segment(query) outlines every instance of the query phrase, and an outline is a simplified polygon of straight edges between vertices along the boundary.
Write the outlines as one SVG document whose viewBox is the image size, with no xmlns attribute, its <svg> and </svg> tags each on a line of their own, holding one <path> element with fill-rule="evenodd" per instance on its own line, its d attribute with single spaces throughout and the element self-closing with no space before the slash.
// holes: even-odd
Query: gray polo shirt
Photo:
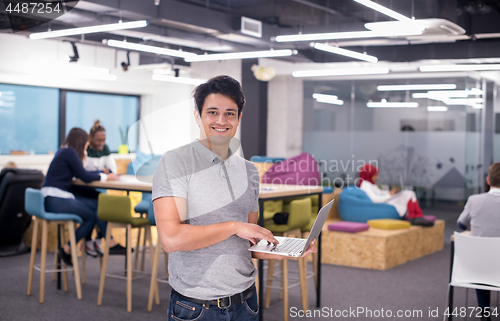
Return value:
<svg viewBox="0 0 500 321">
<path fill-rule="evenodd" d="M 224 163 L 219 156 L 197 141 L 165 153 L 159 163 L 153 179 L 152 199 L 171 196 L 185 198 L 187 202 L 187 213 L 186 224 L 202 226 L 231 221 L 248 222 L 248 213 L 258 211 L 259 175 L 256 166 L 233 153 Z M 207 247 L 191 251 L 177 251 L 169 254 L 169 283 L 177 292 L 189 297 L 206 300 L 229 296 L 243 291 L 253 284 L 257 272 L 251 260 L 249 241 L 232 234 L 228 239 Z"/>
<path fill-rule="evenodd" d="M 489 192 L 470 196 L 463 211 L 457 221 L 471 230 L 471 236 L 490 237 L 500 237 L 500 188 L 491 188 Z"/>
</svg>

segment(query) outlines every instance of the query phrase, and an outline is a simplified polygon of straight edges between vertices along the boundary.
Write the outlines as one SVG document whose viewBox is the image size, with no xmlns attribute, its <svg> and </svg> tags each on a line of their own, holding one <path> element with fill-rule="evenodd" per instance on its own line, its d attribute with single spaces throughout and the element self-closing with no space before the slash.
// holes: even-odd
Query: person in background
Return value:
<svg viewBox="0 0 500 321">
<path fill-rule="evenodd" d="M 48 169 L 41 191 L 44 196 L 45 209 L 49 212 L 58 213 L 70 213 L 75 214 L 81 217 L 83 222 L 75 232 L 77 242 L 86 236 L 93 228 L 96 223 L 104 236 L 106 229 L 106 223 L 98 219 L 97 214 L 97 199 L 88 198 L 78 195 L 74 195 L 69 191 L 74 177 L 78 178 L 87 183 L 94 181 L 99 181 L 116 180 L 120 175 L 112 173 L 106 174 L 95 171 L 86 171 L 83 166 L 83 161 L 86 156 L 86 150 L 88 143 L 88 136 L 86 132 L 79 128 L 72 128 L 66 139 L 54 157 Z M 71 252 L 69 242 L 57 250 L 66 265 L 72 265 Z M 117 252 L 125 252 L 125 249 L 119 245 L 113 240 L 109 243 L 110 251 Z"/>
<path fill-rule="evenodd" d="M 84 162 L 84 166 L 87 171 L 101 171 L 106 174 L 111 173 L 117 173 L 117 165 L 111 153 L 109 147 L 105 143 L 106 137 L 106 133 L 105 129 L 101 124 L 99 120 L 96 120 L 93 125 L 89 133 L 89 145 L 87 148 L 87 157 Z"/>
<path fill-rule="evenodd" d="M 105 144 L 106 136 L 105 128 L 101 125 L 100 121 L 96 119 L 88 135 L 88 146 L 86 150 L 87 156 L 84 160 L 83 165 L 87 171 L 96 171 L 107 174 L 112 173 L 117 173 L 117 165 L 115 160 L 111 154 L 109 147 Z M 99 230 L 95 240 L 92 240 L 92 230 L 85 236 L 87 245 L 86 253 L 93 257 L 102 256 L 101 246 L 100 241 L 104 235 Z M 100 191 L 96 190 L 91 190 L 77 186 L 72 186 L 70 192 L 88 198 L 98 199 Z"/>
<path fill-rule="evenodd" d="M 394 206 L 401 218 L 406 217 L 412 225 L 431 226 L 435 224 L 428 220 L 424 219 L 422 211 L 419 205 L 414 191 L 406 190 L 399 191 L 399 188 L 394 188 L 389 191 L 381 190 L 376 184 L 379 177 L 377 167 L 370 164 L 365 164 L 359 172 L 359 182 L 358 187 L 365 192 L 373 203 L 385 203 Z"/>
<path fill-rule="evenodd" d="M 500 204 L 500 163 L 496 162 L 490 166 L 486 181 L 490 188 L 488 192 L 470 196 L 467 201 L 464 208 L 457 221 L 458 227 L 462 230 L 471 230 L 471 236 L 482 237 L 500 237 L 500 214 L 499 210 Z M 490 309 L 490 290 L 484 290 L 476 289 L 477 298 L 479 307 L 482 308 L 483 314 L 481 320 L 491 320 L 486 311 Z"/>
<path fill-rule="evenodd" d="M 159 163 L 154 176 L 152 195 L 160 245 L 169 253 L 168 269 L 171 292 L 168 320 L 224 320 L 253 321 L 258 320 L 258 307 L 256 290 L 254 283 L 257 272 L 251 260 L 252 256 L 261 259 L 283 259 L 283 256 L 248 251 L 249 246 L 264 239 L 271 243 L 278 244 L 271 231 L 257 225 L 258 213 L 259 177 L 257 167 L 235 154 L 236 148 L 230 149 L 230 143 L 236 132 L 241 120 L 245 100 L 240 83 L 229 76 L 217 76 L 196 87 L 194 94 L 196 109 L 194 113 L 196 121 L 200 128 L 199 140 L 165 153 Z M 303 256 L 316 252 L 313 242 Z"/>
<path fill-rule="evenodd" d="M 6 163 L 4 167 L 5 168 L 16 168 L 19 166 L 15 165 L 17 164 L 11 161 L 10 161 Z"/>
</svg>

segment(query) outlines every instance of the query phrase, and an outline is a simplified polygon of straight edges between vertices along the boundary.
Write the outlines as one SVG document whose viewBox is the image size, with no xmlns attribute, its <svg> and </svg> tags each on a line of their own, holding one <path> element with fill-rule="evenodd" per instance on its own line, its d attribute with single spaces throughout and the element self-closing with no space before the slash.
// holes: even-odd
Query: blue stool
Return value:
<svg viewBox="0 0 500 321">
<path fill-rule="evenodd" d="M 141 201 L 134 207 L 134 211 L 137 213 L 144 214 L 148 214 L 149 208 L 149 204 L 150 204 L 152 199 L 152 195 L 151 193 L 143 192 Z"/>
<path fill-rule="evenodd" d="M 61 213 L 51 213 L 45 211 L 44 202 L 44 197 L 40 190 L 31 188 L 27 188 L 25 192 L 25 209 L 27 213 L 35 217 L 32 239 L 31 255 L 30 262 L 27 295 L 31 295 L 33 280 L 33 274 L 35 269 L 41 272 L 40 281 L 40 287 L 39 302 L 43 304 L 44 298 L 45 273 L 59 271 L 64 272 L 64 283 L 65 291 L 68 291 L 67 276 L 67 271 L 74 271 L 76 289 L 77 293 L 77 298 L 81 300 L 82 296 L 80 278 L 80 273 L 78 265 L 75 234 L 75 223 L 83 223 L 82 219 L 77 214 Z M 48 240 L 48 226 L 50 223 L 61 224 L 65 224 L 68 226 L 70 241 L 73 268 L 67 268 L 50 270 L 46 270 L 47 238 Z M 41 266 L 35 266 L 35 260 L 37 248 L 38 229 L 39 221 L 42 225 Z"/>
<path fill-rule="evenodd" d="M 166 278 L 158 278 L 158 268 L 160 252 L 163 252 L 159 237 L 158 238 L 156 246 L 152 265 L 152 269 L 150 289 L 148 303 L 148 311 L 152 311 L 153 301 L 153 295 L 156 299 L 155 302 L 158 306 L 160 304 L 158 286 L 158 282 L 167 283 L 168 285 L 168 253 L 165 253 Z M 156 225 L 155 218 L 153 203 L 150 200 L 148 208 L 148 218 L 151 225 Z"/>
</svg>

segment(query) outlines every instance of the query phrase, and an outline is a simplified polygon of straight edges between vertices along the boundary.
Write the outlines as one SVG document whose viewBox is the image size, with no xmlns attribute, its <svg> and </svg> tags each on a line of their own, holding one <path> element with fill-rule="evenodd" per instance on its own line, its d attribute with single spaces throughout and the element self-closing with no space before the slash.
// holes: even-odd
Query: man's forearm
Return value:
<svg viewBox="0 0 500 321">
<path fill-rule="evenodd" d="M 231 221 L 232 222 L 217 223 L 217 224 L 202 226 L 198 226 L 186 224 L 178 224 L 175 228 L 169 227 L 162 227 L 162 223 L 158 224 L 158 231 L 160 240 L 164 250 L 169 253 L 179 251 L 189 251 L 207 247 L 225 240 L 236 233 L 237 222 Z"/>
</svg>

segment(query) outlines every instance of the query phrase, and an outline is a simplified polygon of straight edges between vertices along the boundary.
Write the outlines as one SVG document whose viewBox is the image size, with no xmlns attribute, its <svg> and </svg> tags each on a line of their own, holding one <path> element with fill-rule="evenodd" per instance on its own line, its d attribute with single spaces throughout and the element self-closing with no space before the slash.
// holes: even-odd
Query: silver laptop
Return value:
<svg viewBox="0 0 500 321">
<path fill-rule="evenodd" d="M 272 244 L 268 244 L 267 240 L 262 240 L 248 249 L 252 251 L 267 253 L 281 255 L 295 257 L 300 257 L 307 249 L 312 241 L 312 240 L 317 239 L 320 233 L 328 215 L 333 204 L 334 200 L 332 200 L 321 209 L 314 223 L 307 240 L 299 238 L 279 237 L 274 237 L 278 240 L 279 244 L 276 245 Z"/>
</svg>

